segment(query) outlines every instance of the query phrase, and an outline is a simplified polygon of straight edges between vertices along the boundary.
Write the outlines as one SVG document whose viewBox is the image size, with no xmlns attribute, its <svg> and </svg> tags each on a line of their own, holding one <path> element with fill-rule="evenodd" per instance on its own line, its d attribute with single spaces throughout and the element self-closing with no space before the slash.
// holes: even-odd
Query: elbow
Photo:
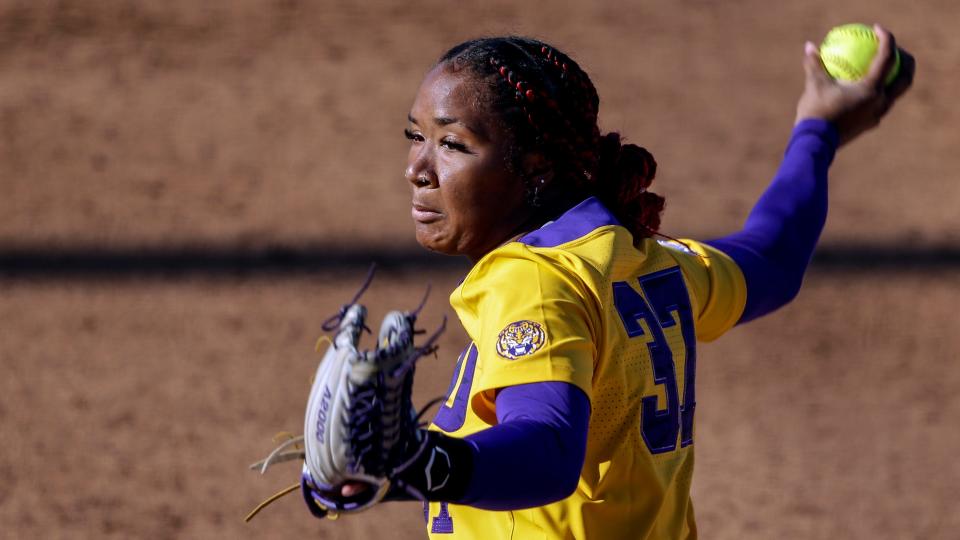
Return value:
<svg viewBox="0 0 960 540">
<path fill-rule="evenodd" d="M 546 495 L 542 500 L 538 502 L 537 506 L 549 504 L 563 500 L 574 494 L 579 484 L 580 473 L 582 468 L 582 464 L 575 468 L 563 466 L 563 470 L 556 471 L 552 479 L 551 487 Z"/>
<path fill-rule="evenodd" d="M 739 323 L 747 322 L 773 312 L 790 303 L 797 297 L 802 287 L 804 272 L 784 272 L 776 278 L 771 277 L 763 281 L 763 286 L 748 287 L 747 303 Z"/>
<path fill-rule="evenodd" d="M 572 495 L 578 487 L 585 457 L 586 441 L 584 436 L 583 445 L 578 445 L 574 448 L 567 447 L 560 450 L 564 453 L 561 466 L 557 467 L 554 478 L 555 483 L 554 488 L 550 491 L 552 496 L 548 503 L 555 502 L 566 498 Z"/>
<path fill-rule="evenodd" d="M 785 306 L 794 300 L 798 295 L 801 289 L 803 280 L 803 273 L 802 272 L 787 276 L 778 303 L 777 308 Z"/>
<path fill-rule="evenodd" d="M 795 299 L 798 295 L 802 287 L 804 277 L 809 261 L 809 256 L 805 261 L 796 264 L 784 271 L 784 283 L 783 300 L 781 305 L 786 305 Z"/>
<path fill-rule="evenodd" d="M 569 497 L 574 494 L 579 484 L 579 482 L 582 465 L 582 462 L 581 465 L 564 474 L 557 491 L 559 495 L 557 500 L 561 500 Z"/>
</svg>

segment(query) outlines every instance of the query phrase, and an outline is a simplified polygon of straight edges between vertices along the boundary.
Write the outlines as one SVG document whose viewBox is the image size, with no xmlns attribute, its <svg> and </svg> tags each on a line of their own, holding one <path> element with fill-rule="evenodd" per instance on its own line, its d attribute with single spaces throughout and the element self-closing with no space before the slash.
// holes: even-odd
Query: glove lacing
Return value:
<svg viewBox="0 0 960 540">
<path fill-rule="evenodd" d="M 427 440 L 421 430 L 421 418 L 432 407 L 443 400 L 443 396 L 432 399 L 418 413 L 412 403 L 412 389 L 416 362 L 423 356 L 434 354 L 438 348 L 436 341 L 446 328 L 447 319 L 445 315 L 440 325 L 421 347 L 413 347 L 405 359 L 391 373 L 379 372 L 376 384 L 355 385 L 347 383 L 351 398 L 350 448 L 360 448 L 356 454 L 350 453 L 351 466 L 355 471 L 361 464 L 369 474 L 386 476 L 405 467 L 422 452 Z M 288 433 L 281 433 L 274 439 L 287 438 L 264 459 L 250 465 L 250 469 L 259 469 L 262 476 L 273 465 L 289 461 L 305 459 L 304 435 L 294 436 Z M 375 265 L 371 265 L 364 282 L 351 301 L 322 323 L 322 329 L 327 332 L 337 330 L 349 307 L 356 303 L 369 286 L 375 273 Z M 403 330 L 413 335 L 401 336 L 401 344 L 414 336 L 427 331 L 414 329 L 416 319 L 426 302 L 431 289 L 429 284 L 420 304 L 405 316 L 407 325 Z M 244 518 L 247 523 L 263 509 L 301 486 L 299 482 L 281 490 L 263 501 Z M 335 342 L 322 335 L 317 344 L 318 353 L 321 342 L 325 340 L 335 347 Z M 375 446 L 385 450 L 376 456 L 368 455 Z M 388 355 L 387 350 L 378 348 L 376 352 L 367 354 Z M 336 520 L 337 514 L 330 511 L 328 517 Z M 389 466 L 402 460 L 401 466 Z M 363 324 L 363 329 L 370 333 L 370 328 Z M 378 422 L 380 429 L 374 428 Z M 378 388 L 381 392 L 378 400 Z"/>
</svg>

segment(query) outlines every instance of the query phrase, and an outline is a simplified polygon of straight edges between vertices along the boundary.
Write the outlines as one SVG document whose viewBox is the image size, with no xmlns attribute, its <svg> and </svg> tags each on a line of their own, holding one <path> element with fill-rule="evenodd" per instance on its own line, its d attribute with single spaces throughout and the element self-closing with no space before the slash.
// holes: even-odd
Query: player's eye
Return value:
<svg viewBox="0 0 960 540">
<path fill-rule="evenodd" d="M 441 146 L 452 150 L 466 153 L 470 153 L 466 145 L 451 138 L 447 137 L 441 140 Z"/>
<path fill-rule="evenodd" d="M 414 132 L 411 129 L 408 128 L 404 129 L 404 137 L 410 141 L 421 142 L 424 140 L 422 135 Z"/>
</svg>

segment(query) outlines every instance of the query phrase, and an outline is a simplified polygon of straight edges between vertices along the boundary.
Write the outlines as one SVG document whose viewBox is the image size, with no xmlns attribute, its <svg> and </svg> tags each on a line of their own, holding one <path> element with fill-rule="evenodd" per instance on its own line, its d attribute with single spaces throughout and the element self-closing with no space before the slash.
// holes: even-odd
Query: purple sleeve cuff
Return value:
<svg viewBox="0 0 960 540">
<path fill-rule="evenodd" d="M 839 145 L 839 134 L 834 125 L 830 122 L 826 120 L 818 118 L 808 118 L 797 123 L 792 132 L 791 143 L 798 138 L 798 135 L 805 134 L 810 134 L 824 141 L 832 157 Z M 789 152 L 790 143 L 787 150 Z"/>
<path fill-rule="evenodd" d="M 558 382 L 541 382 L 503 388 L 496 398 L 498 425 L 466 437 L 474 449 L 472 477 L 461 503 L 489 510 L 509 510 L 541 506 L 567 497 L 576 489 L 584 460 L 591 403 L 585 393 L 573 384 Z"/>
<path fill-rule="evenodd" d="M 727 254 L 737 263 L 744 275 L 747 287 L 746 306 L 739 322 L 746 322 L 775 310 L 792 300 L 799 291 L 803 277 L 825 222 L 828 204 L 827 189 L 828 171 L 839 143 L 838 133 L 830 122 L 820 119 L 805 119 L 795 126 L 783 159 L 776 175 L 749 215 L 742 230 L 728 236 L 707 242 Z"/>
</svg>

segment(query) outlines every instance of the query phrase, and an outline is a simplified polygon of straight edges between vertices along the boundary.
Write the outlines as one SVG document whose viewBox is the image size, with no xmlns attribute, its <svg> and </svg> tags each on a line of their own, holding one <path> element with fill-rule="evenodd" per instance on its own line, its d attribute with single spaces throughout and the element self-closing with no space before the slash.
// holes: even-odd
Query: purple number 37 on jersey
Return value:
<svg viewBox="0 0 960 540">
<path fill-rule="evenodd" d="M 614 302 L 629 338 L 645 336 L 652 365 L 654 383 L 665 387 L 666 407 L 660 410 L 657 395 L 644 396 L 642 400 L 641 433 L 650 453 L 657 454 L 676 450 L 679 433 L 681 448 L 693 443 L 693 420 L 695 404 L 696 337 L 690 298 L 679 267 L 675 267 L 638 277 L 641 295 L 626 282 L 613 282 Z M 676 372 L 676 366 L 682 360 L 673 353 L 663 331 L 679 324 L 685 351 L 683 404 L 679 403 Z"/>
</svg>

